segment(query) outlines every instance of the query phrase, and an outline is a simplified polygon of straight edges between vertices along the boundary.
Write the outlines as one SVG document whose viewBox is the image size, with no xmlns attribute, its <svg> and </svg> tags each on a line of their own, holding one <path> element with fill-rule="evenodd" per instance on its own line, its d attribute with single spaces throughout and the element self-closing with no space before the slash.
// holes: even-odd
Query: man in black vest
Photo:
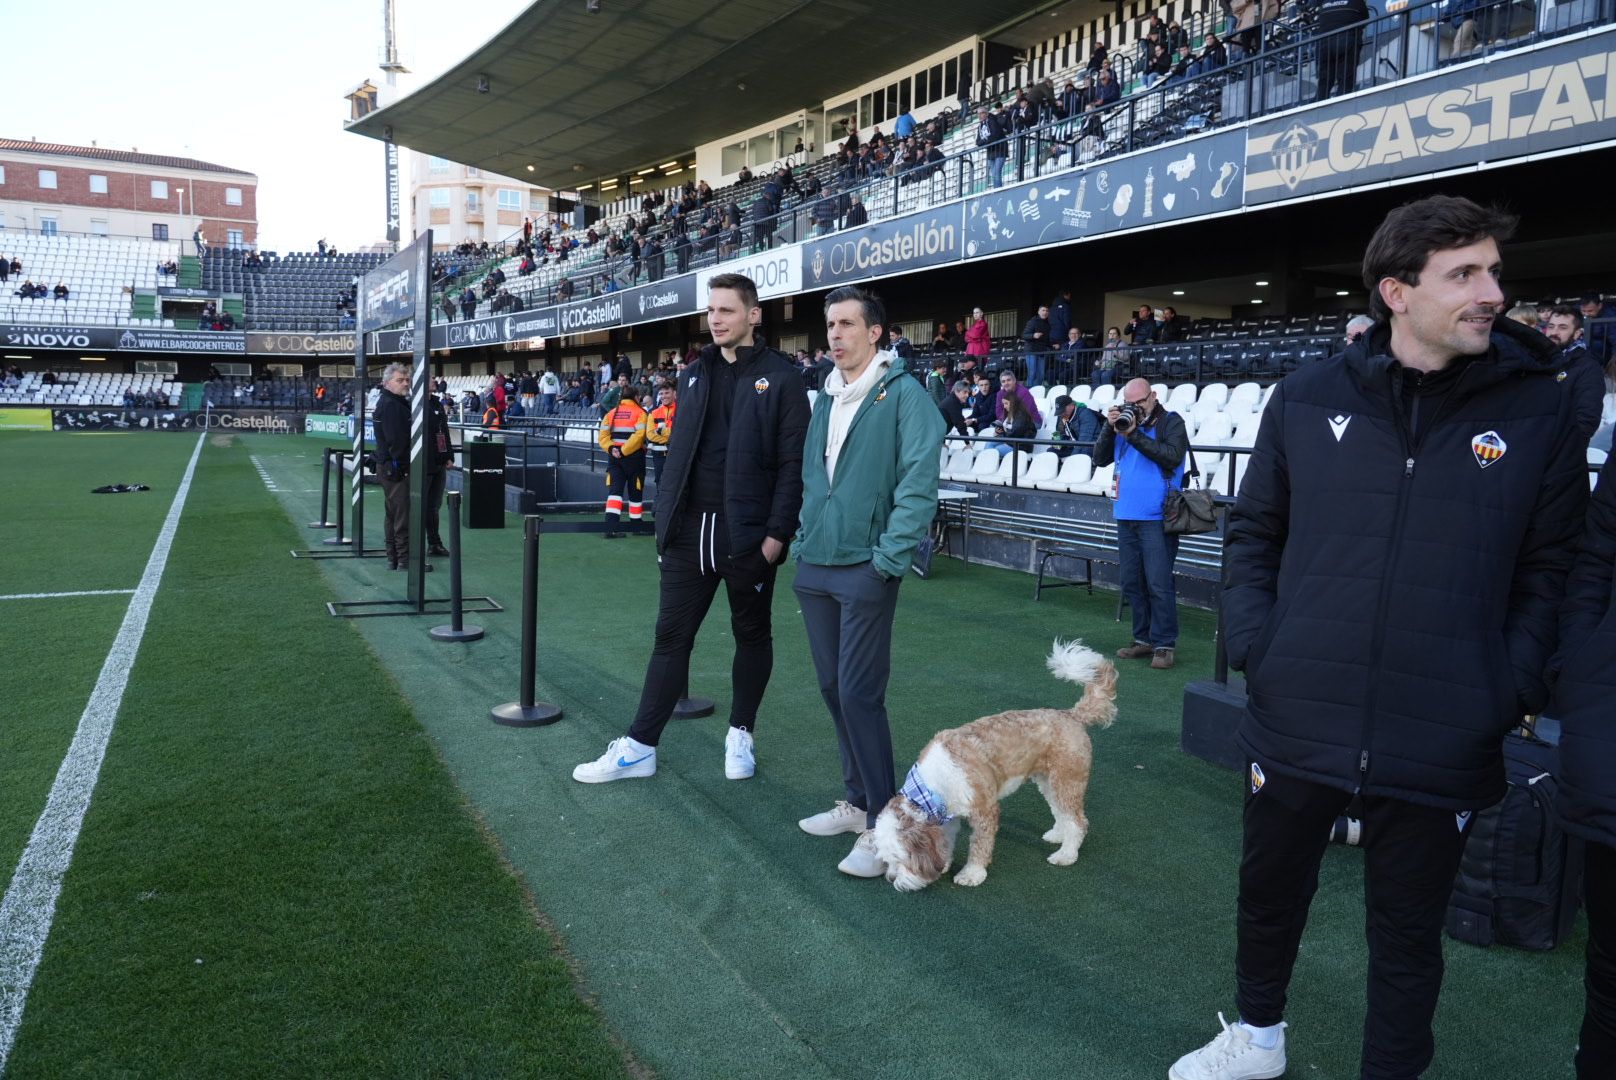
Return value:
<svg viewBox="0 0 1616 1080">
<path fill-rule="evenodd" d="M 1513 216 L 1440 194 L 1394 209 L 1370 241 L 1362 266 L 1376 325 L 1341 355 L 1288 375 L 1273 391 L 1226 534 L 1224 612 L 1229 663 L 1246 674 L 1249 702 L 1237 736 L 1247 761 L 1236 962 L 1239 1021 L 1170 1069 L 1175 1080 L 1277 1077 L 1285 1070 L 1285 998 L 1331 825 L 1356 794 L 1362 800 L 1368 982 L 1361 1074 L 1367 1080 L 1418 1078 L 1435 1055 L 1431 1024 L 1442 981 L 1441 927 L 1472 816 L 1504 796 L 1503 735 L 1548 699 L 1544 676 L 1588 494 L 1583 448 L 1569 397 L 1557 382 L 1552 342 L 1503 317 L 1500 246 L 1514 231 Z"/>
</svg>

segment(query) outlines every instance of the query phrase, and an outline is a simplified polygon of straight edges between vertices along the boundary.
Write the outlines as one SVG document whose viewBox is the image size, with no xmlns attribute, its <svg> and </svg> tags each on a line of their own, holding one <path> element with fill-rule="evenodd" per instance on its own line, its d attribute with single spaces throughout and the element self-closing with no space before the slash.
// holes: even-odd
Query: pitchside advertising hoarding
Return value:
<svg viewBox="0 0 1616 1080">
<path fill-rule="evenodd" d="M 791 245 L 770 250 L 721 263 L 696 274 L 694 311 L 705 311 L 708 303 L 708 281 L 719 274 L 736 273 L 745 275 L 755 283 L 760 299 L 792 295 L 803 291 L 803 245 Z"/>
<path fill-rule="evenodd" d="M 37 410 L 47 418 L 42 426 L 59 431 L 182 431 L 209 430 L 280 434 L 291 434 L 305 430 L 304 414 L 269 410 L 214 410 L 194 411 L 165 409 L 73 408 L 69 409 Z"/>
<path fill-rule="evenodd" d="M 241 332 L 213 331 L 199 332 L 136 328 L 52 326 L 0 325 L 0 340 L 8 347 L 53 350 L 81 350 L 244 354 L 247 350 L 244 336 Z"/>
<path fill-rule="evenodd" d="M 246 333 L 246 351 L 250 354 L 273 355 L 305 355 L 352 354 L 356 346 L 356 336 L 353 331 L 343 332 L 271 333 L 253 332 Z"/>
<path fill-rule="evenodd" d="M 351 441 L 353 421 L 350 416 L 326 414 L 309 414 L 304 417 L 304 434 L 310 437 L 346 442 Z"/>
<path fill-rule="evenodd" d="M 1616 138 L 1616 32 L 1607 31 L 1519 54 L 1497 57 L 1387 89 L 1369 92 L 1280 118 L 1256 122 L 1248 129 L 1246 203 L 1265 203 L 1441 172 L 1453 168 L 1587 145 Z"/>
</svg>

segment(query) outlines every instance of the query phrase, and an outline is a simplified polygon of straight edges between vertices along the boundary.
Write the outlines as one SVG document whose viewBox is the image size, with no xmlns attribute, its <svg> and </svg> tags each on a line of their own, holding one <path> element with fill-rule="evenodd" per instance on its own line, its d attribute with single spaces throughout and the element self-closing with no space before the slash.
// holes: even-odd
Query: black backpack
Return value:
<svg viewBox="0 0 1616 1080">
<path fill-rule="evenodd" d="M 1508 789 L 1502 802 L 1477 814 L 1463 856 L 1447 911 L 1446 930 L 1453 939 L 1483 946 L 1500 944 L 1535 950 L 1552 950 L 1569 935 L 1576 918 L 1582 890 L 1584 844 L 1562 831 L 1556 811 L 1558 747 L 1529 728 L 1507 736 L 1503 746 Z"/>
</svg>

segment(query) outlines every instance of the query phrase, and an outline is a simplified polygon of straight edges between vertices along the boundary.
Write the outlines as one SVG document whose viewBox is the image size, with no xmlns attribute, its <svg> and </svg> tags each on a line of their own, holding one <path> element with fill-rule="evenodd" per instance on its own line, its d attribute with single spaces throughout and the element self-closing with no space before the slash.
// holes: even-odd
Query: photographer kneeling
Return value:
<svg viewBox="0 0 1616 1080">
<path fill-rule="evenodd" d="M 1138 377 L 1124 385 L 1122 402 L 1106 411 L 1106 425 L 1095 444 L 1093 462 L 1096 468 L 1115 463 L 1115 498 L 1113 516 L 1117 527 L 1120 587 L 1133 615 L 1133 642 L 1117 651 L 1117 657 L 1127 659 L 1150 657 L 1152 669 L 1172 668 L 1178 628 L 1173 563 L 1176 556 L 1176 538 L 1164 534 L 1161 507 L 1171 486 L 1180 486 L 1189 438 L 1182 418 L 1164 408 L 1147 380 Z"/>
</svg>

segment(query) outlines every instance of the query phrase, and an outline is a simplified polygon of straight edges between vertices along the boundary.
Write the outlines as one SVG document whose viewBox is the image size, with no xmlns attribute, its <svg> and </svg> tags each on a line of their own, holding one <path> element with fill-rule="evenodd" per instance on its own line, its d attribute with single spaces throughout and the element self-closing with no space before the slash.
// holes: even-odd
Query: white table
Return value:
<svg viewBox="0 0 1616 1080">
<path fill-rule="evenodd" d="M 962 509 L 962 556 L 965 564 L 969 566 L 969 546 L 971 531 L 971 513 L 972 503 L 980 497 L 980 493 L 958 489 L 939 489 L 937 496 L 940 511 L 945 503 L 958 503 Z M 943 531 L 946 539 L 946 524 Z"/>
</svg>

